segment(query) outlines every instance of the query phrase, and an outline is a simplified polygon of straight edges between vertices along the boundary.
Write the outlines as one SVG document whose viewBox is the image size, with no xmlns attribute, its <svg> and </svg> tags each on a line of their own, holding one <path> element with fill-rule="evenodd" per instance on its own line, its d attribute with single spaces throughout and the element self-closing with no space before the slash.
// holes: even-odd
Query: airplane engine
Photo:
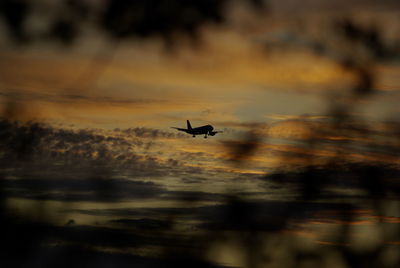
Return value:
<svg viewBox="0 0 400 268">
<path fill-rule="evenodd" d="M 217 132 L 211 131 L 210 131 L 208 135 L 214 136 Z"/>
</svg>

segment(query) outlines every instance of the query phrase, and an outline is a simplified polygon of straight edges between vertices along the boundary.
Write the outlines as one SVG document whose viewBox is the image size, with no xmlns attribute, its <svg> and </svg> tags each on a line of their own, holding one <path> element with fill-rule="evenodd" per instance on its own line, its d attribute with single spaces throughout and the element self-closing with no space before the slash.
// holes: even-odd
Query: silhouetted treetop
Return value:
<svg viewBox="0 0 400 268">
<path fill-rule="evenodd" d="M 93 1 L 66 0 L 51 4 L 42 1 L 12 0 L 3 0 L 0 4 L 0 15 L 4 20 L 10 36 L 16 42 L 22 44 L 38 39 L 43 40 L 57 40 L 67 45 L 71 44 L 78 37 L 83 34 L 82 27 L 86 24 L 92 24 L 99 30 L 115 40 L 132 37 L 143 38 L 157 35 L 162 37 L 165 41 L 170 42 L 173 34 L 180 33 L 195 39 L 199 27 L 207 23 L 220 24 L 225 21 L 225 11 L 229 2 L 234 0 L 142 0 L 120 1 L 115 0 Z M 48 18 L 41 18 L 47 25 L 42 32 L 35 32 L 27 30 L 27 22 L 30 15 L 40 8 L 48 13 L 59 14 Z M 258 9 L 264 5 L 264 1 L 258 0 L 244 0 Z"/>
</svg>

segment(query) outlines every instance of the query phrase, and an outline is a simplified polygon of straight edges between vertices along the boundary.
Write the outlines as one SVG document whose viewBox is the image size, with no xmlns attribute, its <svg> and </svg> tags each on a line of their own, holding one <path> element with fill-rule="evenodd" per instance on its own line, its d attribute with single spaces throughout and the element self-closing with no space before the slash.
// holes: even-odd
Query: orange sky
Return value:
<svg viewBox="0 0 400 268">
<path fill-rule="evenodd" d="M 64 127 L 109 129 L 135 127 L 147 127 L 170 131 L 171 126 L 183 127 L 186 119 L 191 119 L 193 125 L 212 124 L 217 129 L 225 129 L 226 133 L 213 137 L 206 144 L 199 140 L 183 144 L 174 141 L 174 146 L 183 151 L 187 150 L 211 153 L 215 159 L 226 159 L 225 155 L 219 153 L 223 141 L 240 138 L 237 134 L 250 129 L 245 125 L 257 123 L 268 127 L 259 135 L 276 139 L 283 138 L 282 144 L 264 140 L 260 150 L 265 154 L 252 156 L 257 168 L 252 171 L 257 173 L 282 159 L 267 150 L 300 152 L 304 149 L 288 144 L 291 140 L 306 139 L 314 135 L 310 122 L 329 120 L 329 106 L 332 98 L 345 98 L 356 80 L 355 75 L 338 64 L 337 55 L 349 53 L 350 46 L 334 34 L 330 23 L 339 16 L 324 8 L 319 15 L 300 8 L 297 16 L 288 18 L 285 12 L 294 6 L 271 1 L 271 16 L 254 16 L 248 10 L 233 6 L 228 12 L 228 24 L 222 27 L 206 25 L 201 29 L 201 46 L 192 47 L 186 38 L 179 37 L 177 48 L 171 52 L 166 51 L 161 39 L 133 40 L 113 44 L 94 33 L 80 39 L 77 44 L 69 48 L 44 43 L 37 43 L 25 48 L 16 48 L 3 41 L 5 49 L 0 55 L 0 92 L 1 104 L 6 111 L 12 105 L 22 112 L 12 115 L 21 120 L 37 120 Z M 363 99 L 360 106 L 352 112 L 358 119 L 371 123 L 388 119 L 400 111 L 396 99 L 400 93 L 400 67 L 397 60 L 374 62 L 373 68 L 377 78 L 373 88 L 379 93 L 369 99 Z M 348 12 L 359 22 L 368 25 L 372 23 L 390 23 L 391 27 L 381 28 L 390 46 L 395 42 L 395 32 L 400 30 L 394 15 L 398 11 L 388 8 L 381 12 L 366 7 L 355 13 Z M 364 155 L 354 151 L 349 157 L 356 159 L 395 161 L 388 156 L 375 153 Z M 316 40 L 326 42 L 329 52 L 323 55 L 316 53 L 309 43 Z M 363 137 L 349 137 L 345 135 L 323 135 L 326 140 L 344 139 L 362 142 Z M 315 153 L 324 156 L 336 155 L 335 148 L 318 148 Z M 353 51 L 362 62 L 369 57 L 361 48 Z M 292 157 L 284 160 L 298 162 L 301 158 Z"/>
<path fill-rule="evenodd" d="M 175 47 L 168 48 L 161 37 L 156 36 L 118 41 L 108 39 L 90 26 L 82 25 L 82 34 L 72 46 L 63 46 L 43 39 L 18 47 L 8 39 L 0 22 L 0 123 L 9 127 L 0 156 L 6 163 L 0 172 L 4 182 L 5 206 L 13 213 L 66 227 L 72 218 L 73 225 L 112 226 L 112 220 L 169 219 L 168 209 L 203 207 L 205 211 L 225 204 L 232 197 L 265 205 L 264 214 L 274 214 L 267 221 L 282 217 L 288 220 L 279 232 L 257 232 L 258 241 L 273 241 L 265 248 L 288 253 L 296 242 L 304 253 L 317 247 L 346 246 L 357 251 L 372 248 L 380 243 L 398 247 L 398 239 L 391 239 L 395 229 L 386 226 L 400 223 L 397 189 L 385 189 L 379 204 L 370 184 L 398 185 L 390 172 L 399 168 L 400 135 L 400 57 L 400 10 L 394 1 L 367 1 L 270 0 L 266 13 L 255 13 L 240 0 L 226 10 L 226 23 L 222 25 L 203 24 L 196 42 L 179 34 L 174 35 Z M 373 49 L 359 41 L 349 40 L 336 27 L 346 17 L 365 29 L 379 29 L 384 44 L 395 56 L 377 58 Z M 243 248 L 235 248 L 237 241 L 224 241 L 213 245 L 205 255 L 214 262 L 243 266 Z M 205 139 L 201 135 L 194 138 L 170 127 L 185 127 L 188 118 L 194 127 L 209 124 L 223 132 Z M 187 227 L 188 232 L 199 232 L 202 219 L 184 211 L 172 228 L 175 233 Z M 18 123 L 7 125 L 1 118 L 25 122 L 38 122 L 36 141 L 26 127 Z M 369 179 L 369 169 L 351 170 L 364 164 L 373 171 L 376 166 L 383 167 L 382 177 Z M 29 29 L 37 30 L 43 23 L 40 11 L 29 18 Z M 347 243 L 335 240 L 344 227 L 350 229 Z M 309 168 L 322 182 L 306 182 Z M 304 195 L 307 183 L 314 187 L 309 201 Z M 144 248 L 135 250 L 151 255 L 154 249 Z M 286 241 L 288 248 L 279 249 L 280 241 Z M 372 93 L 359 93 L 369 85 Z M 244 237 L 239 231 L 236 235 L 238 240 Z M 352 215 L 348 219 L 339 213 Z"/>
</svg>

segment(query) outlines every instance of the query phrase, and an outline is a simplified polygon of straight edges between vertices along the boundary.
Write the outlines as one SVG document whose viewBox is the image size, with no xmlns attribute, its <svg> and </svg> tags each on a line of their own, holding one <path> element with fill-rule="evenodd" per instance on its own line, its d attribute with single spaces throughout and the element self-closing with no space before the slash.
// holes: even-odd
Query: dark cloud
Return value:
<svg viewBox="0 0 400 268">
<path fill-rule="evenodd" d="M 1 154 L 0 171 L 6 171 L 7 176 L 15 179 L 5 181 L 4 189 L 7 196 L 21 197 L 44 200 L 89 201 L 109 201 L 142 198 L 174 198 L 175 193 L 167 191 L 160 186 L 150 182 L 132 181 L 136 178 L 157 178 L 165 176 L 190 177 L 194 174 L 198 175 L 204 173 L 198 168 L 186 167 L 178 160 L 171 157 L 165 160 L 160 160 L 157 153 L 148 152 L 150 143 L 154 146 L 161 146 L 153 141 L 153 137 L 175 137 L 166 132 L 145 128 L 141 128 L 113 131 L 102 131 L 94 129 L 86 129 L 76 130 L 56 128 L 47 125 L 30 122 L 26 123 L 13 122 L 2 120 L 0 124 L 0 144 Z M 179 198 L 188 198 L 179 194 Z"/>
<path fill-rule="evenodd" d="M 225 266 L 214 265 L 204 260 L 194 253 L 193 246 L 194 238 L 196 242 L 196 250 L 203 248 L 202 239 L 198 237 L 188 237 L 184 239 L 179 235 L 167 235 L 161 231 L 149 230 L 140 230 L 140 232 L 129 232 L 125 229 L 76 225 L 70 226 L 57 226 L 34 222 L 14 222 L 3 226 L 8 232 L 2 232 L 2 242 L 8 246 L 4 248 L 0 264 L 5 267 L 69 267 L 73 266 L 92 267 L 141 267 L 193 267 L 197 268 L 204 267 L 216 268 Z M 143 248 L 147 247 L 160 247 L 162 256 L 140 256 L 130 253 L 119 253 L 119 250 Z M 169 247 L 175 248 L 178 252 L 172 253 Z M 99 250 L 101 248 L 107 250 Z"/>
<path fill-rule="evenodd" d="M 182 220 L 194 220 L 193 228 L 198 228 L 204 230 L 244 230 L 273 231 L 291 228 L 287 220 L 295 221 L 301 221 L 317 219 L 320 220 L 323 211 L 338 211 L 350 213 L 358 207 L 348 203 L 341 203 L 319 202 L 319 203 L 299 201 L 268 201 L 246 202 L 234 198 L 226 197 L 225 202 L 215 205 L 185 208 L 180 207 L 166 208 L 148 208 L 126 209 L 104 209 L 82 210 L 75 210 L 73 211 L 88 215 L 102 216 L 146 218 L 155 219 L 167 219 L 172 218 Z M 342 215 L 337 214 L 338 218 Z"/>
<path fill-rule="evenodd" d="M 146 219 L 119 219 L 115 220 L 111 220 L 110 223 L 114 225 L 132 228 L 138 229 L 151 230 L 156 230 L 160 231 L 161 230 L 169 229 L 173 226 L 171 226 L 171 222 L 167 220 Z"/>
<path fill-rule="evenodd" d="M 212 200 L 219 199 L 218 195 L 193 192 L 177 192 L 169 191 L 154 183 L 141 181 L 134 178 L 149 178 L 162 177 L 166 175 L 190 178 L 194 175 L 198 176 L 203 173 L 200 168 L 186 167 L 178 160 L 171 158 L 162 161 L 155 155 L 147 153 L 147 143 L 143 140 L 161 137 L 175 137 L 169 133 L 147 128 L 134 128 L 125 130 L 103 131 L 92 129 L 71 130 L 71 129 L 54 128 L 48 125 L 31 122 L 25 123 L 0 120 L 1 171 L 6 171 L 7 177 L 13 179 L 5 179 L 3 189 L 5 196 L 45 200 L 80 201 L 97 201 L 101 202 L 127 200 L 148 198 L 180 200 Z"/>
<path fill-rule="evenodd" d="M 170 191 L 165 195 L 162 196 L 162 199 L 167 200 L 176 200 L 186 202 L 210 201 L 214 202 L 227 200 L 226 199 L 228 194 L 211 193 L 203 192 L 205 191 Z"/>
<path fill-rule="evenodd" d="M 120 129 L 116 129 L 116 131 L 121 132 L 127 135 L 143 138 L 153 138 L 151 139 L 160 138 L 187 138 L 187 135 L 186 135 L 179 133 L 174 133 L 163 131 L 157 129 L 141 127 L 135 127 L 137 128 Z"/>
<path fill-rule="evenodd" d="M 116 170 L 111 170 L 107 167 L 102 166 L 102 163 L 85 167 L 80 166 L 74 169 L 70 166 L 56 166 L 54 167 L 46 165 L 40 166 L 25 166 L 25 172 L 9 172 L 10 179 L 4 179 L 2 185 L 3 195 L 7 197 L 15 197 L 40 200 L 81 201 L 110 202 L 143 199 L 161 200 L 159 201 L 172 200 L 185 202 L 210 201 L 214 202 L 226 200 L 226 194 L 210 193 L 199 191 L 190 191 L 168 190 L 163 186 L 154 182 L 141 180 L 140 178 L 152 178 L 165 176 L 166 168 L 155 170 L 150 161 L 145 165 L 141 164 L 140 167 L 134 167 L 127 176 L 131 179 L 120 178 L 123 171 L 117 172 L 118 176 L 114 177 L 112 173 Z M 184 183 L 200 183 L 206 180 L 199 177 L 199 173 L 186 173 L 184 171 L 175 174 L 185 177 Z"/>
<path fill-rule="evenodd" d="M 141 160 L 156 164 L 157 160 L 143 154 L 143 150 L 149 150 L 151 146 L 157 145 L 151 140 L 145 139 L 170 138 L 180 138 L 181 135 L 148 128 L 131 128 L 123 130 L 116 130 L 113 132 L 106 132 L 93 129 L 85 129 L 75 130 L 59 128 L 54 128 L 48 125 L 31 122 L 25 124 L 17 122 L 12 122 L 5 120 L 0 120 L 0 145 L 5 153 L 8 157 L 16 154 L 29 154 L 44 157 L 57 158 L 61 160 L 66 159 L 106 160 L 113 161 L 117 164 L 122 165 L 129 163 L 131 164 Z M 176 163 L 171 159 L 171 164 Z"/>
<path fill-rule="evenodd" d="M 204 182 L 206 179 L 198 177 L 193 177 L 189 178 L 183 177 L 185 178 L 181 178 L 182 183 L 189 184 L 194 184 Z"/>
<path fill-rule="evenodd" d="M 93 96 L 73 94 L 52 94 L 48 93 L 30 92 L 17 90 L 13 90 L 8 92 L 4 91 L 0 91 L 0 96 L 6 98 L 12 98 L 17 101 L 44 101 L 54 103 L 63 103 L 74 104 L 81 103 L 92 104 L 115 105 L 144 104 L 159 103 L 165 102 L 164 100 L 152 99 L 129 98 L 119 99 L 114 97 L 104 96 Z"/>
<path fill-rule="evenodd" d="M 168 193 L 165 189 L 155 183 L 113 178 L 91 177 L 86 177 L 82 176 L 79 178 L 64 177 L 60 175 L 56 178 L 42 178 L 32 177 L 20 179 L 4 180 L 3 187 L 4 194 L 9 197 L 16 197 L 32 199 L 45 200 L 78 201 L 93 201 L 104 202 L 153 198 L 158 198 L 162 195 Z"/>
<path fill-rule="evenodd" d="M 384 198 L 389 196 L 396 197 L 400 197 L 400 183 L 398 179 L 400 176 L 400 171 L 397 166 L 362 163 L 344 163 L 337 159 L 336 162 L 332 162 L 322 165 L 309 166 L 299 170 L 291 172 L 285 171 L 281 172 L 277 171 L 273 174 L 265 176 L 264 180 L 268 183 L 275 182 L 284 186 L 293 188 L 298 197 L 308 199 L 323 198 L 327 199 L 342 198 L 354 198 L 365 199 Z M 336 191 L 339 189 L 347 189 L 346 194 L 341 191 Z M 354 190 L 360 190 L 364 190 L 355 195 Z"/>
</svg>

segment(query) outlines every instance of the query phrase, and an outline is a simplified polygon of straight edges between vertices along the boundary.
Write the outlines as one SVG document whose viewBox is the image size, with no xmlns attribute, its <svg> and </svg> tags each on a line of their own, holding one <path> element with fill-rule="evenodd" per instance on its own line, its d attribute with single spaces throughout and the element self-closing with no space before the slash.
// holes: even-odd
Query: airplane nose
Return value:
<svg viewBox="0 0 400 268">
<path fill-rule="evenodd" d="M 214 129 L 211 125 L 210 127 L 211 131 Z"/>
</svg>

